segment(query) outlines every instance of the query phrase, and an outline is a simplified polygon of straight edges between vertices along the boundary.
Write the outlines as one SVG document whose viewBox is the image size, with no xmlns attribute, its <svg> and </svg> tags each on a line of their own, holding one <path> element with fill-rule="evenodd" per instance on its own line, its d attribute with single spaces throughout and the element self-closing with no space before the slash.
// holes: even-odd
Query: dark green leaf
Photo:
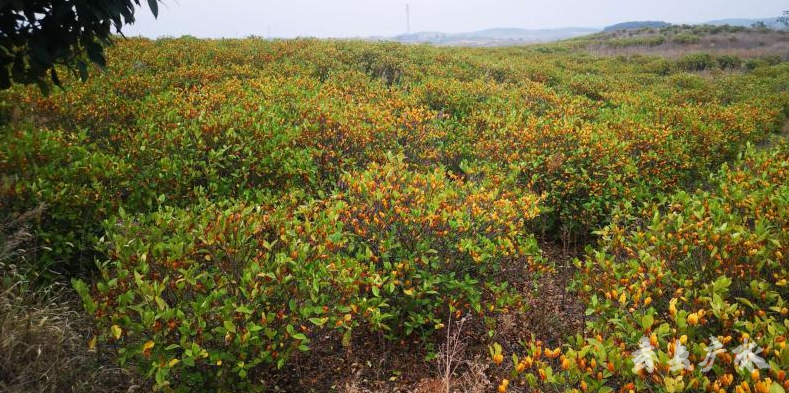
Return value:
<svg viewBox="0 0 789 393">
<path fill-rule="evenodd" d="M 148 3 L 151 10 L 155 18 L 158 18 L 158 0 L 148 0 Z"/>
</svg>

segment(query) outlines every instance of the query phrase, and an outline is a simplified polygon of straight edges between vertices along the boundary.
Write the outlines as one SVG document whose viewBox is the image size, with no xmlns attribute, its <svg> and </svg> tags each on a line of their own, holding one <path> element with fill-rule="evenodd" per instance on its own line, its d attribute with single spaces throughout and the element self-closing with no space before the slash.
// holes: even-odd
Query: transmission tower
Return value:
<svg viewBox="0 0 789 393">
<path fill-rule="evenodd" d="M 407 34 L 410 34 L 411 29 L 410 28 L 410 11 L 409 4 L 406 4 L 406 16 L 407 30 Z"/>
</svg>

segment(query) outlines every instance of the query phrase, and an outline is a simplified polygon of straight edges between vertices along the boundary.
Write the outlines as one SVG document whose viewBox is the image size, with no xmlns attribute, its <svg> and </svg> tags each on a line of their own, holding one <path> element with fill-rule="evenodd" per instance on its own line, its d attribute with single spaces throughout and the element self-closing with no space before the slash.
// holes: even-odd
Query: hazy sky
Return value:
<svg viewBox="0 0 789 393">
<path fill-rule="evenodd" d="M 124 32 L 128 35 L 143 35 L 149 37 L 191 35 L 202 37 L 240 37 L 253 35 L 281 37 L 311 36 L 320 37 L 345 37 L 400 34 L 406 31 L 405 5 L 409 3 L 411 11 L 411 31 L 465 32 L 495 27 L 516 27 L 532 29 L 562 27 L 600 27 L 628 20 L 662 20 L 675 23 L 703 21 L 726 18 L 751 18 L 779 16 L 782 10 L 789 9 L 789 1 L 782 0 L 489 0 L 206 0 L 163 0 L 158 21 L 153 18 L 147 8 L 138 13 L 138 23 Z"/>
</svg>

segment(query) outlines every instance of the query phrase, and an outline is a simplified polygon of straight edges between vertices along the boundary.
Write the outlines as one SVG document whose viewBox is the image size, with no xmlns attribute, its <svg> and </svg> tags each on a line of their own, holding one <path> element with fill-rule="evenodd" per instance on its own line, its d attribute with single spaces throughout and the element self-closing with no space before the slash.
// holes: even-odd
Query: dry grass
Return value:
<svg viewBox="0 0 789 393">
<path fill-rule="evenodd" d="M 31 276 L 35 269 L 30 269 L 27 263 L 32 251 L 27 247 L 33 238 L 28 224 L 43 212 L 43 207 L 21 215 L 6 215 L 6 219 L 0 221 L 0 393 L 55 393 L 130 392 L 138 389 L 134 375 L 124 370 L 109 365 L 113 363 L 111 358 L 102 357 L 100 353 L 88 350 L 88 338 L 91 329 L 88 317 L 83 314 L 74 294 L 68 286 L 56 283 L 44 287 L 31 285 Z"/>
<path fill-rule="evenodd" d="M 85 317 L 75 310 L 74 303 L 66 289 L 51 290 L 34 293 L 17 286 L 5 288 L 0 293 L 0 391 L 9 393 L 80 392 L 126 392 L 133 386 L 127 373 L 116 368 L 100 366 L 98 355 L 87 350 L 87 341 L 83 335 L 86 325 Z"/>
<path fill-rule="evenodd" d="M 463 360 L 458 363 L 464 367 L 465 371 L 457 377 L 453 377 L 450 390 L 446 390 L 447 386 L 443 378 L 426 378 L 422 380 L 409 392 L 416 393 L 444 393 L 448 391 L 455 393 L 483 393 L 493 391 L 494 385 L 490 379 L 487 360 L 478 356 L 470 360 Z"/>
<path fill-rule="evenodd" d="M 481 393 L 491 391 L 493 387 L 493 383 L 489 379 L 487 371 L 488 369 L 487 362 L 479 357 L 472 360 L 466 361 L 467 370 L 461 375 L 459 385 L 461 393 Z"/>
<path fill-rule="evenodd" d="M 721 34 L 702 36 L 698 42 L 685 44 L 673 42 L 669 40 L 658 46 L 647 46 L 616 47 L 603 43 L 590 45 L 587 49 L 590 53 L 603 56 L 626 55 L 653 55 L 671 58 L 678 58 L 688 54 L 703 52 L 715 55 L 734 55 L 744 58 L 751 58 L 775 55 L 779 56 L 785 60 L 789 59 L 789 33 L 773 31 L 765 32 L 750 32 L 727 34 Z"/>
<path fill-rule="evenodd" d="M 442 391 L 446 393 L 450 393 L 453 378 L 456 370 L 463 359 L 465 352 L 466 344 L 462 335 L 464 325 L 468 317 L 465 317 L 460 320 L 453 323 L 451 312 L 446 328 L 446 342 L 440 346 L 437 356 L 437 370 L 442 382 Z"/>
<path fill-rule="evenodd" d="M 31 250 L 24 246 L 30 244 L 33 237 L 30 230 L 30 223 L 34 220 L 40 217 L 44 210 L 44 205 L 39 207 L 19 215 L 14 215 L 6 214 L 7 218 L 0 222 L 0 267 L 3 271 L 16 270 L 15 262 L 22 261 L 30 254 Z"/>
</svg>

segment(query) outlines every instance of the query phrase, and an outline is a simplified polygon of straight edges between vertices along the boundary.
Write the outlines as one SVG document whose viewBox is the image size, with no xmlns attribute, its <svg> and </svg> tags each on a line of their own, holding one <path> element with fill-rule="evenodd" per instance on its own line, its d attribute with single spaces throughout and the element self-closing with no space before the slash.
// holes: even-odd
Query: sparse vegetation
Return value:
<svg viewBox="0 0 789 393">
<path fill-rule="evenodd" d="M 724 25 L 717 26 L 707 25 L 674 25 L 656 29 L 648 29 L 606 32 L 570 40 L 578 47 L 583 47 L 593 53 L 608 55 L 629 54 L 662 55 L 677 58 L 690 54 L 703 53 L 720 56 L 736 55 L 745 58 L 753 58 L 778 55 L 785 59 L 789 45 L 789 32 L 757 27 L 750 28 Z"/>
</svg>

